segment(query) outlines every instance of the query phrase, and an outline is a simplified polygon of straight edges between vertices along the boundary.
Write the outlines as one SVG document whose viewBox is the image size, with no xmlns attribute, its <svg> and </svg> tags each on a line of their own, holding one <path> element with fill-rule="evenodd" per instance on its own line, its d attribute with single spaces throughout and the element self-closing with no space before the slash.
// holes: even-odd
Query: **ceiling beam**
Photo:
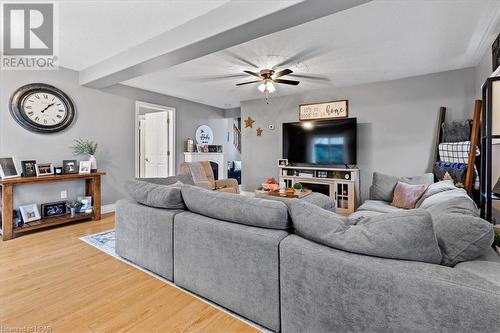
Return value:
<svg viewBox="0 0 500 333">
<path fill-rule="evenodd" d="M 83 70 L 79 74 L 80 84 L 95 88 L 104 88 L 140 76 L 174 66 L 195 59 L 280 31 L 366 3 L 372 0 L 293 0 L 289 2 L 273 1 L 266 2 L 264 7 L 262 1 L 249 2 L 236 0 L 227 3 L 207 13 L 147 41 Z"/>
</svg>

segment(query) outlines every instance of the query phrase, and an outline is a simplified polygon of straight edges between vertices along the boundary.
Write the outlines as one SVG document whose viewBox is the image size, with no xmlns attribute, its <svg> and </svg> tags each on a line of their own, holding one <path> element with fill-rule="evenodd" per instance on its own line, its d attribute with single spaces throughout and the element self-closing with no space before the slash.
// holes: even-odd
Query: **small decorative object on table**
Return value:
<svg viewBox="0 0 500 333">
<path fill-rule="evenodd" d="M 80 202 L 76 200 L 71 200 L 73 201 L 68 201 L 66 204 L 66 208 L 67 206 L 70 210 L 70 213 L 72 217 L 75 216 L 77 210 L 81 205 L 81 203 Z"/>
<path fill-rule="evenodd" d="M 90 174 L 91 172 L 91 161 L 80 161 L 79 166 L 79 174 Z"/>
<path fill-rule="evenodd" d="M 265 183 L 262 184 L 262 189 L 265 191 L 271 192 L 274 191 L 278 191 L 280 187 L 277 183 L 275 179 L 276 178 L 268 178 Z"/>
<path fill-rule="evenodd" d="M 61 167 L 55 167 L 54 170 L 54 174 L 57 175 L 62 175 L 63 173 L 63 168 Z"/>
<path fill-rule="evenodd" d="M 96 172 L 97 170 L 97 162 L 95 156 L 96 151 L 98 146 L 98 144 L 92 141 L 85 139 L 74 139 L 74 145 L 70 147 L 73 149 L 73 153 L 75 156 L 80 155 L 89 155 L 89 161 L 91 164 L 91 171 Z"/>
<path fill-rule="evenodd" d="M 42 164 L 35 164 L 36 174 L 38 176 L 49 176 L 54 174 L 54 169 L 52 164 L 50 163 L 44 163 Z"/>
<path fill-rule="evenodd" d="M 37 175 L 36 172 L 36 161 L 34 160 L 29 160 L 25 161 L 21 161 L 22 171 L 22 176 L 25 177 L 33 177 Z"/>
<path fill-rule="evenodd" d="M 3 179 L 11 178 L 15 177 L 19 177 L 20 175 L 15 165 L 14 159 L 12 157 L 8 157 L 6 158 L 0 158 L 0 177 Z"/>
<path fill-rule="evenodd" d="M 14 227 L 21 227 L 25 224 L 24 223 L 22 219 L 21 215 L 17 210 L 13 210 L 13 223 Z"/>
<path fill-rule="evenodd" d="M 21 206 L 19 208 L 24 223 L 32 222 L 33 221 L 40 220 L 41 218 L 40 213 L 36 204 L 35 203 L 27 205 Z"/>
<path fill-rule="evenodd" d="M 41 205 L 41 210 L 42 216 L 43 218 L 56 216 L 63 215 L 67 213 L 66 208 L 66 204 L 65 200 L 60 202 L 46 203 Z"/>
<path fill-rule="evenodd" d="M 63 173 L 66 174 L 74 174 L 78 173 L 77 160 L 63 160 Z"/>
<path fill-rule="evenodd" d="M 296 182 L 293 186 L 294 190 L 296 195 L 299 195 L 302 191 L 303 187 L 301 183 L 300 182 Z"/>
<path fill-rule="evenodd" d="M 78 202 L 80 202 L 79 213 L 91 213 L 92 211 L 92 197 L 90 196 L 79 196 L 77 199 Z"/>
</svg>

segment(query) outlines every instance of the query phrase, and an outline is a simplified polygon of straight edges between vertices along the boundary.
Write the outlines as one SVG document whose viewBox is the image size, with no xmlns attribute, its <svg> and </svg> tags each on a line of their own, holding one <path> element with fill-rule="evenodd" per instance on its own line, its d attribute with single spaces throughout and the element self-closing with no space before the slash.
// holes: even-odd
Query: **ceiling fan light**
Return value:
<svg viewBox="0 0 500 333">
<path fill-rule="evenodd" d="M 267 90 L 269 93 L 274 93 L 272 92 L 276 91 L 276 88 L 272 81 L 270 81 L 270 80 L 266 82 L 266 86 Z"/>
<path fill-rule="evenodd" d="M 263 93 L 264 93 L 266 89 L 266 85 L 265 83 L 261 83 L 258 87 L 258 90 Z"/>
</svg>

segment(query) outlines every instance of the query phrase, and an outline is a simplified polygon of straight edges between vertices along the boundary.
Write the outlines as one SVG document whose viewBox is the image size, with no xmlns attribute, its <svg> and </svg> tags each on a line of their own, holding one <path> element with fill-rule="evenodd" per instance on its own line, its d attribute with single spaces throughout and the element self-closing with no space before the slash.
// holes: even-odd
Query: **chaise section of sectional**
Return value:
<svg viewBox="0 0 500 333">
<path fill-rule="evenodd" d="M 174 217 L 184 210 L 166 209 L 146 206 L 130 200 L 121 200 L 117 202 L 116 215 L 116 253 L 122 257 L 138 265 L 171 281 L 173 280 L 173 227 Z"/>
<path fill-rule="evenodd" d="M 174 229 L 174 280 L 176 284 L 210 300 L 253 321 L 274 331 L 280 331 L 279 294 L 279 244 L 289 233 L 284 231 L 249 226 L 218 220 L 189 212 L 185 212 L 175 216 Z"/>
<path fill-rule="evenodd" d="M 380 258 L 346 252 L 315 243 L 295 235 L 290 235 L 280 243 L 280 269 L 282 333 L 301 332 L 492 332 L 496 332 L 500 326 L 498 311 L 500 307 L 500 281 L 484 278 L 459 267 L 454 268 L 420 262 Z M 495 262 L 478 260 L 476 264 L 485 269 L 494 270 L 500 275 L 500 266 Z"/>
</svg>

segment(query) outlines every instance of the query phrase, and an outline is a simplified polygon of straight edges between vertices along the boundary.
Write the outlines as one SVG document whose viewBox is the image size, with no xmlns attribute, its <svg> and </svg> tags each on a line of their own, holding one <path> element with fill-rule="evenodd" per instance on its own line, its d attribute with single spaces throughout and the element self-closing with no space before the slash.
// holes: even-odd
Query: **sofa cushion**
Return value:
<svg viewBox="0 0 500 333">
<path fill-rule="evenodd" d="M 425 191 L 428 185 L 412 185 L 399 181 L 398 182 L 395 188 L 394 193 L 393 199 L 391 204 L 396 207 L 406 209 L 411 209 L 415 208 L 416 203 Z"/>
<path fill-rule="evenodd" d="M 316 192 L 312 192 L 312 193 L 300 199 L 283 197 L 266 195 L 265 196 L 266 199 L 280 201 L 284 203 L 288 206 L 294 201 L 299 200 L 313 204 L 323 209 L 335 212 L 336 208 L 335 203 L 332 198 L 328 196 L 321 193 Z"/>
<path fill-rule="evenodd" d="M 187 207 L 190 211 L 213 218 L 237 223 L 265 228 L 287 230 L 289 226 L 287 206 L 283 202 L 248 197 L 237 194 L 212 191 L 203 188 L 187 185 L 181 186 L 182 196 Z"/>
<path fill-rule="evenodd" d="M 441 264 L 448 266 L 453 266 L 460 262 L 472 260 L 485 255 L 489 250 L 493 241 L 494 233 L 492 224 L 480 218 L 471 215 L 442 211 L 432 212 L 432 216 L 434 227 L 440 248 L 443 256 Z"/>
<path fill-rule="evenodd" d="M 180 186 L 174 184 L 172 185 L 164 185 L 138 180 L 128 180 L 125 185 L 126 190 L 130 197 L 137 202 L 147 206 L 159 208 L 174 209 L 184 209 L 185 207 L 182 197 Z"/>
<path fill-rule="evenodd" d="M 408 184 L 415 185 L 429 185 L 434 183 L 434 175 L 431 173 L 425 174 L 421 176 L 407 177 L 397 177 L 383 174 L 378 172 L 373 172 L 373 178 L 372 185 L 370 188 L 370 200 L 380 200 L 390 202 L 392 202 L 394 190 L 399 180 L 400 181 Z"/>
<path fill-rule="evenodd" d="M 417 209 L 361 218 L 355 225 L 351 225 L 347 218 L 325 210 L 319 209 L 315 206 L 301 201 L 295 201 L 290 207 L 290 212 L 295 233 L 303 237 L 328 246 L 346 251 L 368 255 L 388 258 L 420 261 L 437 264 L 441 262 L 441 254 L 433 228 L 432 220 L 430 214 L 423 210 Z"/>
<path fill-rule="evenodd" d="M 383 201 L 379 200 L 366 200 L 359 208 L 358 206 L 357 212 L 364 211 L 368 211 L 382 213 L 394 212 L 398 211 L 402 211 L 402 209 L 391 205 L 390 202 Z"/>
</svg>

